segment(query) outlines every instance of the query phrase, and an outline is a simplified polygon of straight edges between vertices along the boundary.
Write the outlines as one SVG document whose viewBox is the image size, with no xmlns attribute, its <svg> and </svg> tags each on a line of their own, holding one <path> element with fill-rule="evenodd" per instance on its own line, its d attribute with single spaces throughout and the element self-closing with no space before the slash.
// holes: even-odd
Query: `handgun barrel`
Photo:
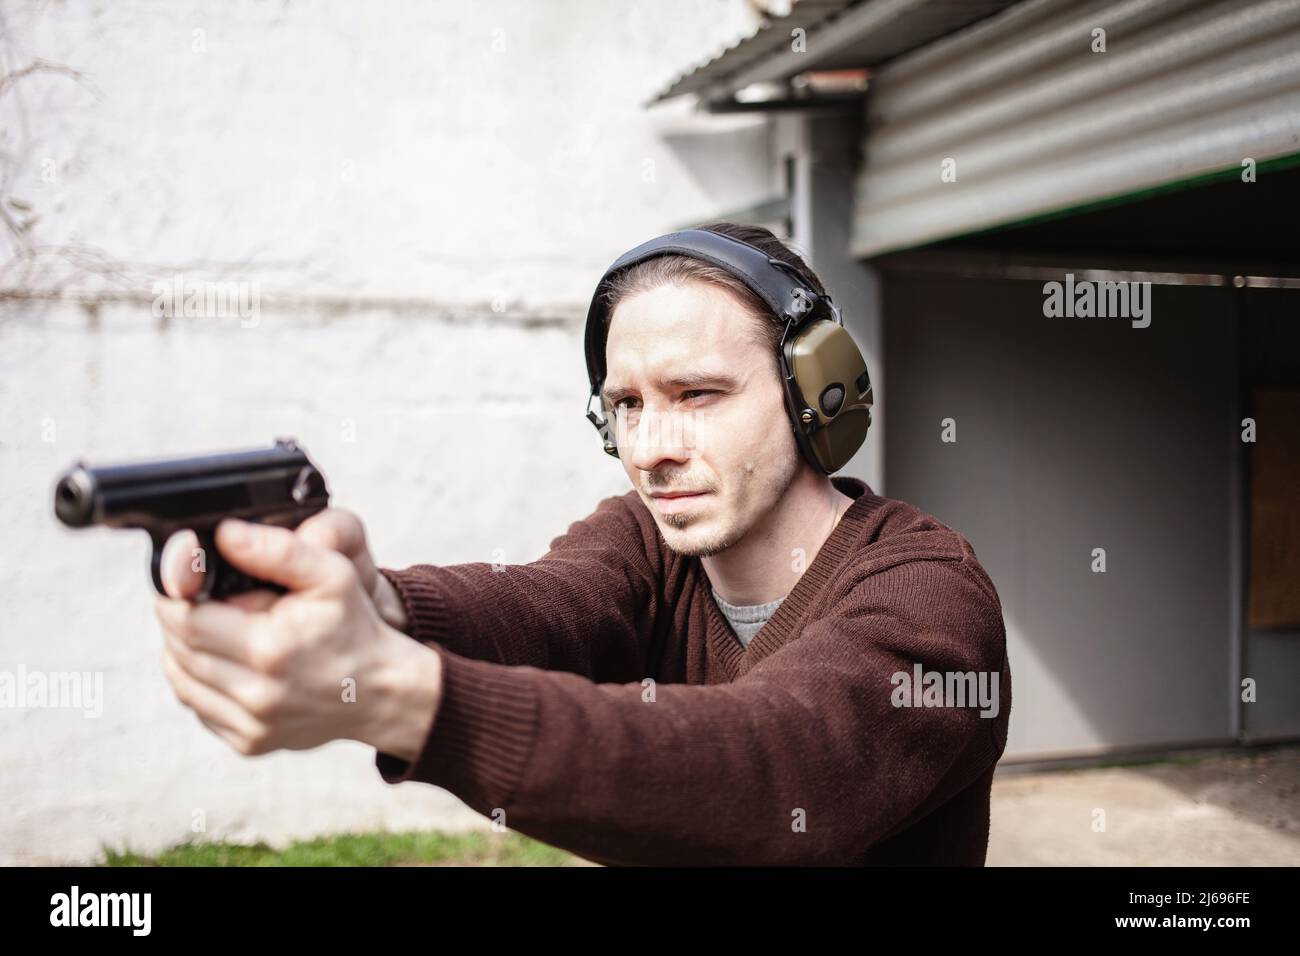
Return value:
<svg viewBox="0 0 1300 956">
<path fill-rule="evenodd" d="M 293 441 L 281 439 L 271 448 L 194 457 L 94 467 L 78 462 L 56 482 L 55 511 L 59 519 L 73 528 L 101 524 L 111 527 L 143 527 L 151 529 L 203 525 L 227 516 L 248 518 L 276 512 L 300 510 L 323 504 L 329 499 L 324 480 L 303 451 Z"/>
</svg>

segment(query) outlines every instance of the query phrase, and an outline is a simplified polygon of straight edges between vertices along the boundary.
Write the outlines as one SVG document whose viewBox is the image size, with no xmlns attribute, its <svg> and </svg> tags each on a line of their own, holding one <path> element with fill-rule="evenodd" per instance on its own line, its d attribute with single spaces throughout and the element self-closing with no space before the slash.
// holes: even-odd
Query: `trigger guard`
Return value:
<svg viewBox="0 0 1300 956">
<path fill-rule="evenodd" d="M 161 566 L 163 550 L 166 540 L 166 536 L 152 538 L 152 552 L 150 566 L 151 578 L 156 591 L 160 595 L 165 597 L 169 596 L 165 590 L 161 576 Z"/>
</svg>

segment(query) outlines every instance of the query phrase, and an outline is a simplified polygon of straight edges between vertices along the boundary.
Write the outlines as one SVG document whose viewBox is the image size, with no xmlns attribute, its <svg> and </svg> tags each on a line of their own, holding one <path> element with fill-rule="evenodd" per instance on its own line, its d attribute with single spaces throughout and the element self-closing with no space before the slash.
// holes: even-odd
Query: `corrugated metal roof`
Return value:
<svg viewBox="0 0 1300 956">
<path fill-rule="evenodd" d="M 716 82 L 721 81 L 778 50 L 786 48 L 791 40 L 791 31 L 797 28 L 807 29 L 825 22 L 848 7 L 855 5 L 858 0 L 795 0 L 788 15 L 781 17 L 764 17 L 751 33 L 732 42 L 706 61 L 681 73 L 671 84 L 649 102 L 653 103 L 683 94 L 696 92 Z"/>
<path fill-rule="evenodd" d="M 798 0 L 785 17 L 766 17 L 752 33 L 735 41 L 704 63 L 680 75 L 647 105 L 687 93 L 701 93 L 705 99 L 723 99 L 750 83 L 787 79 L 805 71 L 874 67 L 1012 6 L 1015 0 Z M 792 31 L 799 28 L 806 30 L 805 42 L 801 51 L 792 50 Z"/>
</svg>

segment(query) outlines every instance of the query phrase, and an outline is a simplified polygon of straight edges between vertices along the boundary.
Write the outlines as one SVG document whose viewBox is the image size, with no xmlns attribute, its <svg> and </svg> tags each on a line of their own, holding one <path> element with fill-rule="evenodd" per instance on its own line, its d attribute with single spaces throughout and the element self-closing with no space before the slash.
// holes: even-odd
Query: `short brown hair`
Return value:
<svg viewBox="0 0 1300 956">
<path fill-rule="evenodd" d="M 725 269 L 692 257 L 674 254 L 655 257 L 622 272 L 606 284 L 605 301 L 607 306 L 602 334 L 606 336 L 616 305 L 625 297 L 667 284 L 681 285 L 692 280 L 707 282 L 726 289 L 736 296 L 759 323 L 760 340 L 775 357 L 785 323 L 743 282 Z M 824 295 L 825 288 L 807 263 L 769 230 L 764 227 L 721 221 L 695 227 L 747 243 L 773 258 L 780 260 L 795 268 L 813 290 Z"/>
</svg>

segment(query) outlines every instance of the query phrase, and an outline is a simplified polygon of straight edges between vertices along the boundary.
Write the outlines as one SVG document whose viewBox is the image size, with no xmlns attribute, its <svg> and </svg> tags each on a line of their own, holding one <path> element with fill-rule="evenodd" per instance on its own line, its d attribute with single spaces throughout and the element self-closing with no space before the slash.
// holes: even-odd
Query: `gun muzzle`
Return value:
<svg viewBox="0 0 1300 956">
<path fill-rule="evenodd" d="M 65 525 L 75 528 L 86 527 L 94 523 L 95 482 L 93 477 L 80 461 L 58 480 L 55 493 L 55 514 Z"/>
</svg>

